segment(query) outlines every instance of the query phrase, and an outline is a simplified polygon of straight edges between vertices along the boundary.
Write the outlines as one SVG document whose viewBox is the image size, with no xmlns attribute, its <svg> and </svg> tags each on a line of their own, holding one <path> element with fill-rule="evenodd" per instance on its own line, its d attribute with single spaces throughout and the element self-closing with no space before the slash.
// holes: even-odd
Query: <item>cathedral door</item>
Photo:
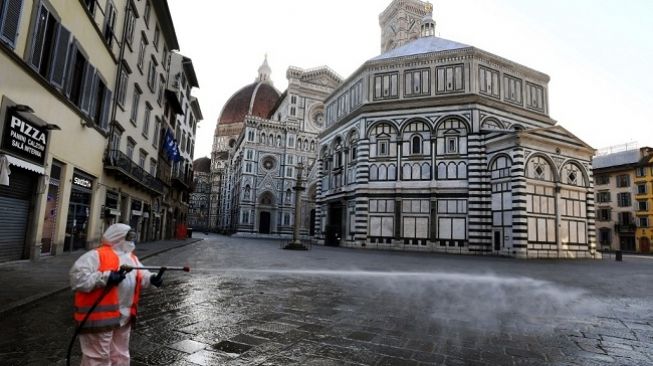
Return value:
<svg viewBox="0 0 653 366">
<path fill-rule="evenodd" d="M 260 211 L 259 224 L 259 233 L 265 234 L 269 234 L 270 232 L 271 216 L 270 212 L 268 212 L 262 211 L 261 213 Z"/>
<path fill-rule="evenodd" d="M 338 204 L 334 205 L 329 205 L 328 212 L 328 224 L 326 228 L 326 246 L 339 246 L 342 239 L 344 237 L 342 221 L 343 219 L 343 206 Z"/>
<path fill-rule="evenodd" d="M 499 251 L 501 250 L 501 231 L 497 231 L 499 230 L 495 231 L 494 232 L 494 236 L 493 240 L 494 246 L 494 251 L 498 252 Z"/>
</svg>

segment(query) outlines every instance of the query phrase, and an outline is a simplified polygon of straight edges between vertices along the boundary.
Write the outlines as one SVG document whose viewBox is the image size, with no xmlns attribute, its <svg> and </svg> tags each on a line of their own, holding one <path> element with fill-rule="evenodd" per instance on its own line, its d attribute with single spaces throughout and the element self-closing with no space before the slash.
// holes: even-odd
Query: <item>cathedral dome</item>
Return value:
<svg viewBox="0 0 653 366">
<path fill-rule="evenodd" d="M 264 118 L 268 118 L 276 105 L 280 97 L 280 93 L 272 84 L 270 77 L 271 73 L 271 69 L 268 63 L 266 54 L 264 61 L 258 71 L 259 74 L 255 82 L 244 87 L 231 96 L 225 105 L 218 120 L 218 125 L 230 124 L 243 122 L 246 115 L 251 115 Z"/>
<path fill-rule="evenodd" d="M 227 102 L 224 107 L 218 120 L 219 125 L 238 123 L 244 121 L 246 115 L 252 115 L 260 117 L 267 118 L 273 110 L 281 94 L 272 85 L 267 82 L 258 81 L 244 87 L 235 93 Z"/>
<path fill-rule="evenodd" d="M 196 172 L 210 173 L 211 163 L 211 159 L 207 157 L 197 158 L 193 163 L 193 170 Z"/>
</svg>

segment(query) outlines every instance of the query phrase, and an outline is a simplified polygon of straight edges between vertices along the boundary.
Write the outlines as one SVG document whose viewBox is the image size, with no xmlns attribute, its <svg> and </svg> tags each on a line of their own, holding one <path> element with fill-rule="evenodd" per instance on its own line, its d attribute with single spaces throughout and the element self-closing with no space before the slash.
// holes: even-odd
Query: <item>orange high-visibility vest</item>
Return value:
<svg viewBox="0 0 653 366">
<path fill-rule="evenodd" d="M 95 332 L 100 332 L 115 329 L 120 327 L 120 306 L 117 286 L 113 286 L 96 307 L 89 317 L 81 330 L 82 333 Z M 89 292 L 76 291 L 74 302 L 75 307 L 74 318 L 79 326 L 93 305 L 104 292 L 106 288 L 97 288 Z M 99 264 L 98 271 L 102 272 L 107 271 L 118 271 L 120 266 L 118 255 L 114 252 L 110 245 L 106 244 L 97 249 L 99 260 Z M 136 316 L 138 301 L 139 301 L 142 278 L 141 272 L 137 270 L 135 291 L 130 313 L 132 317 Z M 136 261 L 136 256 L 132 253 L 132 258 Z"/>
</svg>

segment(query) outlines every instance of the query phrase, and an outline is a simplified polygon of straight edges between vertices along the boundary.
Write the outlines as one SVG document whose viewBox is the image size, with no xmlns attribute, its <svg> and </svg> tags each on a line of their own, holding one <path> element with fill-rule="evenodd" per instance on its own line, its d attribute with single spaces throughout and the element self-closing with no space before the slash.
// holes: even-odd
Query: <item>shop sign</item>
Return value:
<svg viewBox="0 0 653 366">
<path fill-rule="evenodd" d="M 74 185 L 88 189 L 92 189 L 92 181 L 89 179 L 73 173 L 73 177 L 72 181 Z"/>
<path fill-rule="evenodd" d="M 45 162 L 45 156 L 48 138 L 48 130 L 43 127 L 40 127 L 24 119 L 20 116 L 10 112 L 5 125 L 3 134 L 2 149 L 26 160 L 43 166 Z"/>
</svg>

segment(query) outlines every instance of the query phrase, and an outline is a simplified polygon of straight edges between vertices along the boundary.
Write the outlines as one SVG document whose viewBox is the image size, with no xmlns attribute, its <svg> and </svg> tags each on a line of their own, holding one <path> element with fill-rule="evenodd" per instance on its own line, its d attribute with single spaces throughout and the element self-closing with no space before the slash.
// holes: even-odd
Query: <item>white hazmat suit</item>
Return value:
<svg viewBox="0 0 653 366">
<path fill-rule="evenodd" d="M 136 271 L 130 271 L 118 285 L 118 292 L 120 316 L 120 328 L 96 333 L 80 333 L 80 341 L 82 352 L 82 366 L 121 366 L 130 364 L 129 341 L 131 326 L 131 317 L 130 312 L 132 305 L 136 284 Z M 111 271 L 99 272 L 99 258 L 97 250 L 91 250 L 77 259 L 70 271 L 70 283 L 73 291 L 90 292 L 96 289 L 106 287 Z M 140 261 L 132 255 L 135 245 L 133 241 L 126 241 L 125 239 L 131 227 L 125 224 L 113 224 L 104 233 L 102 239 L 102 245 L 110 245 L 118 257 L 120 265 L 128 265 L 134 267 L 141 267 Z M 152 273 L 148 271 L 140 271 L 142 276 L 141 288 L 149 287 Z"/>
</svg>

